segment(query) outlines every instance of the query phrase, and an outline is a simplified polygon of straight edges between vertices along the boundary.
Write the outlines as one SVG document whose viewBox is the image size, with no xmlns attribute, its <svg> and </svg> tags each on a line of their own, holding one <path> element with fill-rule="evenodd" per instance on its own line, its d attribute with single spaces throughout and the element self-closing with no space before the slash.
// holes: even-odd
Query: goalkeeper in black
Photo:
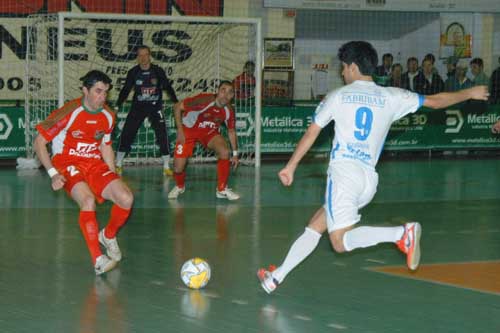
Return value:
<svg viewBox="0 0 500 333">
<path fill-rule="evenodd" d="M 116 105 L 116 109 L 119 110 L 133 88 L 134 94 L 131 108 L 128 114 L 121 134 L 117 151 L 116 164 L 117 173 L 122 174 L 123 162 L 125 155 L 131 151 L 131 146 L 136 136 L 138 130 L 147 116 L 155 132 L 156 139 L 159 146 L 163 161 L 163 166 L 164 174 L 170 176 L 174 174 L 169 166 L 170 160 L 170 149 L 163 108 L 162 92 L 166 91 L 173 104 L 178 102 L 175 92 L 168 80 L 164 70 L 158 66 L 151 63 L 150 48 L 147 46 L 140 46 L 137 51 L 137 60 L 138 64 L 128 71 L 125 84 L 120 92 Z"/>
</svg>

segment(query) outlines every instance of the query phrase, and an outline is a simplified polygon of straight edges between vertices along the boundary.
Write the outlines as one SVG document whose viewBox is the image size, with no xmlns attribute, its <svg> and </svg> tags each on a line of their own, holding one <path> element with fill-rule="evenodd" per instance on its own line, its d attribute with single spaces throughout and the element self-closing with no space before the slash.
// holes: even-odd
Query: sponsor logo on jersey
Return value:
<svg viewBox="0 0 500 333">
<path fill-rule="evenodd" d="M 217 127 L 215 123 L 211 121 L 204 121 L 199 123 L 198 128 L 215 128 Z"/>
<path fill-rule="evenodd" d="M 135 84 L 138 85 L 142 85 L 143 83 L 143 81 L 141 80 L 136 80 Z"/>
<path fill-rule="evenodd" d="M 89 124 L 97 124 L 97 121 L 95 120 L 87 120 L 86 123 Z"/>
<path fill-rule="evenodd" d="M 94 138 L 99 141 L 100 140 L 104 137 L 105 133 L 104 131 L 100 130 L 99 130 L 95 132 Z"/>
<path fill-rule="evenodd" d="M 79 142 L 77 145 L 76 149 L 72 148 L 69 149 L 69 155 L 72 156 L 82 157 L 87 158 L 91 158 L 100 159 L 101 157 L 100 152 L 99 152 L 97 147 L 97 143 L 91 143 L 93 144 Z"/>
<path fill-rule="evenodd" d="M 73 138 L 79 139 L 83 138 L 83 131 L 79 130 L 74 130 L 76 131 L 72 131 L 71 136 L 72 134 Z"/>
</svg>

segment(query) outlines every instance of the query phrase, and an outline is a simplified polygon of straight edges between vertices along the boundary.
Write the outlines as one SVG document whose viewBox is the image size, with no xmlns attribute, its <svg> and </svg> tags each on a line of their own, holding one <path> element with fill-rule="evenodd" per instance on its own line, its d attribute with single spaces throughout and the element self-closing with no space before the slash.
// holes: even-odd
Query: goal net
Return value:
<svg viewBox="0 0 500 333">
<path fill-rule="evenodd" d="M 204 92 L 215 93 L 221 80 L 234 81 L 243 71 L 245 64 L 250 61 L 255 64 L 255 84 L 250 82 L 240 85 L 247 93 L 237 93 L 232 105 L 235 111 L 240 159 L 243 163 L 260 166 L 260 142 L 261 40 L 260 21 L 255 19 L 240 19 L 173 16 L 60 13 L 52 15 L 35 15 L 28 18 L 27 38 L 28 42 L 27 61 L 26 119 L 28 124 L 26 134 L 27 158 L 33 157 L 33 140 L 36 135 L 35 124 L 46 118 L 50 112 L 67 101 L 81 96 L 81 77 L 90 70 L 97 69 L 103 71 L 113 79 L 113 87 L 108 98 L 111 105 L 116 101 L 125 81 L 127 71 L 136 64 L 136 53 L 139 46 L 146 45 L 151 48 L 152 62 L 165 70 L 179 100 Z M 126 163 L 151 163 L 162 160 L 153 130 L 147 118 L 139 130 Z M 171 102 L 164 93 L 164 110 L 172 152 L 175 143 L 176 131 Z M 117 115 L 117 124 L 114 135 L 114 143 L 118 142 L 133 95 L 131 91 L 128 101 Z M 214 154 L 198 145 L 192 159 L 197 162 L 215 160 Z"/>
</svg>

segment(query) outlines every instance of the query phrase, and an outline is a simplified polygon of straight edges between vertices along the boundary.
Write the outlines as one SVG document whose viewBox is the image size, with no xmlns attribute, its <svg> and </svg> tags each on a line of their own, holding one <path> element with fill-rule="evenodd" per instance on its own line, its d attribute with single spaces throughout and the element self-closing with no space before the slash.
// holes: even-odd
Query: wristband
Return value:
<svg viewBox="0 0 500 333">
<path fill-rule="evenodd" d="M 238 151 L 237 150 L 233 150 L 232 155 L 234 157 L 238 157 Z"/>
<path fill-rule="evenodd" d="M 49 169 L 48 168 L 47 172 L 50 177 L 51 178 L 58 174 L 58 171 L 53 167 Z"/>
</svg>

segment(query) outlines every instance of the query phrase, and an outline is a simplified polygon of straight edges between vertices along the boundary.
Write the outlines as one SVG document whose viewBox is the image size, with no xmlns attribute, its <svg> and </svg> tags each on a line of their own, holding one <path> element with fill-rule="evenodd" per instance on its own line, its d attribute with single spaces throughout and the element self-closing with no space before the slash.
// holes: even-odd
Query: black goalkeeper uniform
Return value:
<svg viewBox="0 0 500 333">
<path fill-rule="evenodd" d="M 134 140 L 140 126 L 147 116 L 155 132 L 156 140 L 160 147 L 161 156 L 170 154 L 170 149 L 163 110 L 163 106 L 162 91 L 166 91 L 171 101 L 175 103 L 178 102 L 175 92 L 168 80 L 164 70 L 158 66 L 151 64 L 149 70 L 142 70 L 138 64 L 128 71 L 125 84 L 120 93 L 116 105 L 117 107 L 121 107 L 123 103 L 127 98 L 133 87 L 134 94 L 131 108 L 127 116 L 120 138 L 118 147 L 118 151 L 128 153 Z"/>
</svg>

